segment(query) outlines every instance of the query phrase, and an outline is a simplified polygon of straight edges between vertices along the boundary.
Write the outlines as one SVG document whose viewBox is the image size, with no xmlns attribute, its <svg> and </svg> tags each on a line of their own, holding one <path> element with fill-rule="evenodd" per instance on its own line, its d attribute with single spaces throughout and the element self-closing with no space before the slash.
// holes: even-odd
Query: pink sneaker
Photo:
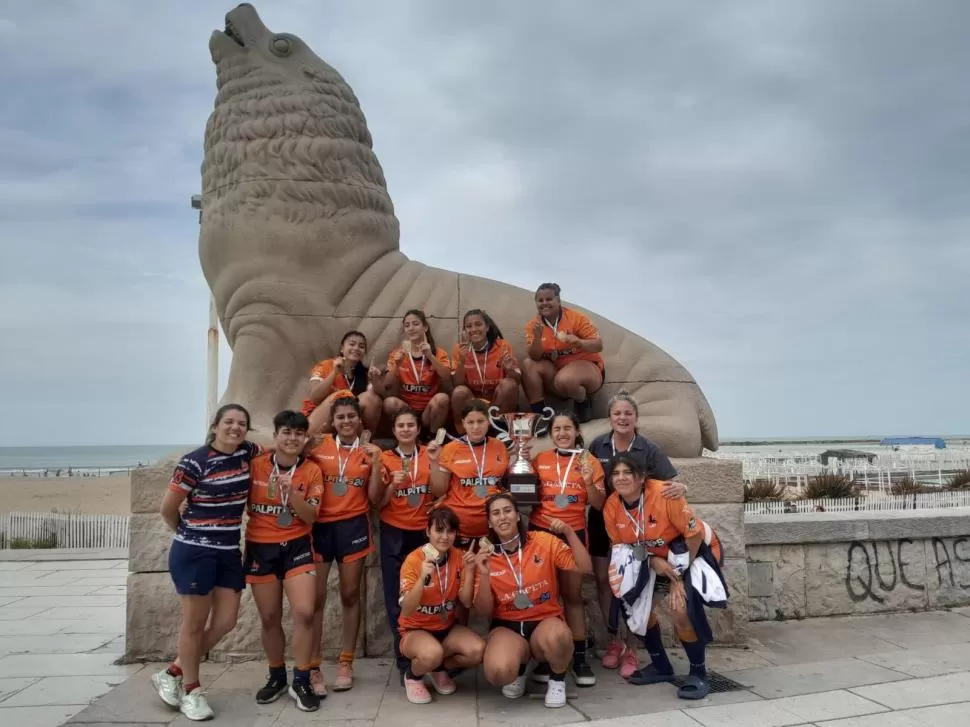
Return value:
<svg viewBox="0 0 970 727">
<path fill-rule="evenodd" d="M 626 648 L 620 658 L 619 674 L 622 678 L 627 679 L 639 668 L 638 658 L 635 650 L 630 648 Z"/>
<path fill-rule="evenodd" d="M 324 678 L 322 672 L 319 668 L 310 669 L 310 684 L 315 695 L 322 698 L 327 697 L 327 691 Z"/>
<path fill-rule="evenodd" d="M 339 662 L 337 666 L 337 673 L 334 681 L 333 688 L 337 692 L 350 690 L 353 685 L 353 667 L 351 663 L 345 662 Z"/>
<path fill-rule="evenodd" d="M 418 679 L 414 680 L 405 678 L 405 688 L 408 701 L 415 704 L 426 704 L 432 701 L 431 695 L 424 683 L 422 679 Z"/>
<path fill-rule="evenodd" d="M 453 694 L 456 690 L 456 684 L 449 676 L 446 671 L 433 671 L 430 675 L 432 685 L 438 694 L 445 696 Z"/>
<path fill-rule="evenodd" d="M 610 644 L 606 652 L 602 658 L 602 666 L 607 669 L 615 669 L 619 667 L 620 658 L 624 651 L 624 645 L 619 641 L 613 640 Z"/>
</svg>

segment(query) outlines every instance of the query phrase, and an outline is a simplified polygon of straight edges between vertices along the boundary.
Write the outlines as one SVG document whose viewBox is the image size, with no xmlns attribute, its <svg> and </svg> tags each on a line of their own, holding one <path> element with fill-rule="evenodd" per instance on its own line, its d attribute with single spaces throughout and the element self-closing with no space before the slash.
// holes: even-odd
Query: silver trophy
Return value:
<svg viewBox="0 0 970 727">
<path fill-rule="evenodd" d="M 498 429 L 505 429 L 514 444 L 513 448 L 515 459 L 508 472 L 509 491 L 520 505 L 537 505 L 540 501 L 538 487 L 538 477 L 529 460 L 524 454 L 525 445 L 534 438 L 536 424 L 540 421 L 551 421 L 555 415 L 554 409 L 546 407 L 541 414 L 533 412 L 500 413 L 497 406 L 492 406 L 488 409 L 490 422 Z M 504 420 L 506 426 L 500 425 L 499 420 Z"/>
</svg>

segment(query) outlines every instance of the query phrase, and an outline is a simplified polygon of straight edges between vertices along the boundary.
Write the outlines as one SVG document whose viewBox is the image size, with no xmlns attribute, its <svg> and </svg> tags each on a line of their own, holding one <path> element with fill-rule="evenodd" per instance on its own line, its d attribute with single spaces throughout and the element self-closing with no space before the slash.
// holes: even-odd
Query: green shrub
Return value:
<svg viewBox="0 0 970 727">
<path fill-rule="evenodd" d="M 890 490 L 892 495 L 907 495 L 925 493 L 934 489 L 920 484 L 907 474 L 906 476 L 892 483 Z"/>
<path fill-rule="evenodd" d="M 11 538 L 8 544 L 9 549 L 53 549 L 57 547 L 56 539 L 53 535 L 49 537 L 40 539 L 20 538 Z"/>
<path fill-rule="evenodd" d="M 744 501 L 775 500 L 779 500 L 783 498 L 785 489 L 782 485 L 778 484 L 771 480 L 761 479 L 757 479 L 745 484 L 744 489 Z"/>
<path fill-rule="evenodd" d="M 850 498 L 856 496 L 856 488 L 853 482 L 847 475 L 839 474 L 820 474 L 811 478 L 803 495 L 802 499 L 831 499 Z"/>
<path fill-rule="evenodd" d="M 949 479 L 946 488 L 950 490 L 955 490 L 970 489 L 970 469 L 952 475 Z"/>
</svg>

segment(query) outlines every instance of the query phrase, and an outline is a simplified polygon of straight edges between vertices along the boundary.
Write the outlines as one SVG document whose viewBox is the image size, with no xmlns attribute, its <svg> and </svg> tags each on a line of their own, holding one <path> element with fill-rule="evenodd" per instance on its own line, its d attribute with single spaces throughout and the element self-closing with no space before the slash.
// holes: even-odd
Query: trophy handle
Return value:
<svg viewBox="0 0 970 727">
<path fill-rule="evenodd" d="M 488 408 L 488 416 L 489 420 L 493 427 L 500 430 L 503 428 L 499 422 L 495 417 L 500 415 L 500 411 L 498 407 L 493 405 Z"/>
<path fill-rule="evenodd" d="M 538 417 L 543 421 L 550 422 L 555 416 L 555 410 L 548 406 L 546 406 L 542 412 L 542 417 Z"/>
</svg>

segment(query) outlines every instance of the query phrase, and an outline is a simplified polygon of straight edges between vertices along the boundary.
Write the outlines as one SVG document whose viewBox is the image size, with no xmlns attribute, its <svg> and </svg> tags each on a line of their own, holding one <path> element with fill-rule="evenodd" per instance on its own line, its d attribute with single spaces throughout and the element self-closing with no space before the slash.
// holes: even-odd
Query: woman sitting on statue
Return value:
<svg viewBox="0 0 970 727">
<path fill-rule="evenodd" d="M 592 417 L 591 396 L 603 386 L 605 368 L 602 356 L 603 342 L 597 329 L 585 315 L 561 305 L 559 284 L 546 283 L 539 286 L 535 294 L 535 299 L 538 315 L 527 324 L 525 333 L 528 356 L 522 363 L 522 377 L 524 389 L 532 411 L 539 412 L 544 411 L 546 393 L 572 400 L 580 423 L 588 422 Z M 547 430 L 546 422 L 541 422 L 536 434 L 543 437 Z"/>
<path fill-rule="evenodd" d="M 424 680 L 426 674 L 438 695 L 451 695 L 457 687 L 447 671 L 474 667 L 481 663 L 485 645 L 484 640 L 469 628 L 456 622 L 459 602 L 467 609 L 471 607 L 475 577 L 474 561 L 476 556 L 471 550 L 462 551 L 454 547 L 458 529 L 458 517 L 450 508 L 442 507 L 431 511 L 428 517 L 426 532 L 428 543 L 411 551 L 401 567 L 399 581 L 400 609 L 399 623 L 401 651 L 409 661 L 405 675 L 406 696 L 411 703 L 422 704 L 432 701 Z"/>
<path fill-rule="evenodd" d="M 310 433 L 330 432 L 333 402 L 337 399 L 348 395 L 358 398 L 364 427 L 370 431 L 377 431 L 382 408 L 382 401 L 371 382 L 380 376 L 380 371 L 376 367 L 369 369 L 364 363 L 367 347 L 366 337 L 359 331 L 353 330 L 344 334 L 340 344 L 339 355 L 334 358 L 321 361 L 315 365 L 310 375 L 307 397 L 303 403 L 302 411 L 310 420 Z"/>
<path fill-rule="evenodd" d="M 449 358 L 445 350 L 437 346 L 426 317 L 421 310 L 412 309 L 405 314 L 403 320 L 404 342 L 390 353 L 387 365 L 387 372 L 382 379 L 375 379 L 375 390 L 384 397 L 383 410 L 388 419 L 393 419 L 395 413 L 406 406 L 418 413 L 422 424 L 425 441 L 429 441 L 437 430 L 445 425 L 448 419 L 450 394 L 452 390 L 452 378 Z"/>
<path fill-rule="evenodd" d="M 684 498 L 668 499 L 663 494 L 664 482 L 648 479 L 639 460 L 627 452 L 615 455 L 612 464 L 612 483 L 615 490 L 603 508 L 604 521 L 612 543 L 610 575 L 615 594 L 620 599 L 629 631 L 642 637 L 644 647 L 650 655 L 651 663 L 633 673 L 627 681 L 640 685 L 674 681 L 674 671 L 663 645 L 657 610 L 657 598 L 665 594 L 674 627 L 690 663 L 689 675 L 677 692 L 679 698 L 693 700 L 703 699 L 710 691 L 705 664 L 705 648 L 714 639 L 703 607 L 725 608 L 728 592 L 721 570 L 722 558 L 721 544 L 709 525 L 696 517 Z"/>
<path fill-rule="evenodd" d="M 461 412 L 468 401 L 478 399 L 496 407 L 499 412 L 515 412 L 518 404 L 521 381 L 521 370 L 509 343 L 505 340 L 500 330 L 488 314 L 480 309 L 473 309 L 465 312 L 458 344 L 453 351 L 452 360 L 454 390 L 451 399 L 452 409 L 456 430 L 460 434 L 464 434 Z"/>
</svg>

